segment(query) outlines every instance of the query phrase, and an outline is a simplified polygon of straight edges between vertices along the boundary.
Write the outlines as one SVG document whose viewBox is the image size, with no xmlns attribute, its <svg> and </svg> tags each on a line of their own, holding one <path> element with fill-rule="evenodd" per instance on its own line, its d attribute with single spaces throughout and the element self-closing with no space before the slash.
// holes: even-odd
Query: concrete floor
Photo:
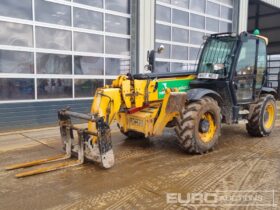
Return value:
<svg viewBox="0 0 280 210">
<path fill-rule="evenodd" d="M 222 133 L 219 143 L 213 152 L 203 155 L 192 155 L 182 152 L 176 142 L 175 134 L 168 129 L 162 137 L 154 138 L 147 140 L 128 140 L 116 130 L 112 133 L 116 158 L 116 164 L 111 170 L 104 170 L 92 163 L 87 163 L 81 166 L 21 179 L 14 178 L 14 174 L 25 170 L 5 171 L 4 166 L 20 162 L 42 158 L 60 153 L 60 142 L 58 128 L 53 128 L 4 134 L 0 134 L 0 209 L 141 209 L 183 209 L 182 204 L 167 204 L 167 193 L 180 193 L 184 195 L 191 193 L 221 191 L 225 192 L 238 191 L 275 191 L 274 198 L 274 203 L 279 205 L 274 207 L 264 206 L 258 206 L 245 207 L 237 206 L 238 202 L 233 206 L 221 206 L 204 207 L 199 205 L 187 205 L 184 209 L 194 209 L 199 206 L 200 209 L 280 209 L 280 195 L 277 191 L 280 187 L 280 127 L 276 127 L 271 136 L 264 138 L 252 138 L 248 136 L 243 125 L 223 126 Z M 264 196 L 263 203 L 272 204 L 272 197 Z"/>
</svg>

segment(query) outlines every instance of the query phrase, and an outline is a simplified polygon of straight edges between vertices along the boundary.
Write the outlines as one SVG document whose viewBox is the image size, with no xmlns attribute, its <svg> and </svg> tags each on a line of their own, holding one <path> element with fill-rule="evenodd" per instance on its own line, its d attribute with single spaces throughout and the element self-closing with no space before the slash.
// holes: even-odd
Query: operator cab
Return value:
<svg viewBox="0 0 280 210">
<path fill-rule="evenodd" d="M 202 88 L 206 90 L 204 91 L 211 90 L 217 94 L 216 98 L 222 105 L 222 111 L 226 117 L 228 122 L 233 121 L 237 122 L 238 118 L 238 113 L 243 109 L 248 109 L 249 105 L 255 102 L 259 97 L 261 93 L 266 92 L 276 96 L 278 95 L 275 90 L 271 88 L 265 87 L 267 62 L 267 52 L 266 47 L 268 40 L 264 37 L 247 33 L 248 32 L 243 32 L 239 35 L 232 33 L 213 34 L 207 38 L 201 55 L 199 61 L 197 71 L 197 79 L 191 82 L 190 85 L 191 89 Z M 233 108 L 233 115 L 227 114 L 225 110 L 229 110 L 229 108 Z"/>
</svg>

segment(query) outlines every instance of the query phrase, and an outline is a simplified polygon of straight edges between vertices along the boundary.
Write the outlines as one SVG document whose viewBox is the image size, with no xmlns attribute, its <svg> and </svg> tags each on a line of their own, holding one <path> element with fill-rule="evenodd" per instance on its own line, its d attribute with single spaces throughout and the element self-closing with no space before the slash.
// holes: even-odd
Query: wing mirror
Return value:
<svg viewBox="0 0 280 210">
<path fill-rule="evenodd" d="M 165 47 L 164 45 L 160 45 L 158 49 L 157 48 L 157 53 L 160 54 L 164 51 Z"/>
<path fill-rule="evenodd" d="M 145 69 L 150 70 L 148 71 L 154 72 L 155 61 L 156 53 L 159 54 L 160 54 L 164 51 L 165 47 L 164 45 L 160 45 L 158 49 L 156 50 L 152 50 L 147 52 L 147 57 L 148 65 L 145 66 Z"/>
</svg>

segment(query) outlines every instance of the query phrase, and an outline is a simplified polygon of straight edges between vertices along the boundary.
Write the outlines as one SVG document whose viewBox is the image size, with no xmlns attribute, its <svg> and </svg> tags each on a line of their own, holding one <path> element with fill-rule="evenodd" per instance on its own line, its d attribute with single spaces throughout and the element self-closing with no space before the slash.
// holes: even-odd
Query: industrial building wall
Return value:
<svg viewBox="0 0 280 210">
<path fill-rule="evenodd" d="M 130 46 L 131 36 L 130 32 L 131 14 L 131 0 L 67 0 L 0 0 L 0 7 L 0 125 L 0 129 L 29 127 L 56 124 L 56 110 L 69 104 L 78 111 L 88 111 L 90 102 L 93 98 L 93 94 L 97 88 L 109 83 L 121 73 L 126 73 L 130 71 Z"/>
<path fill-rule="evenodd" d="M 231 0 L 183 0 L 179 1 L 169 0 L 156 0 L 156 19 L 155 36 L 156 48 L 163 44 L 165 47 L 165 51 L 157 57 L 156 68 L 157 72 L 191 71 L 196 69 L 196 65 L 204 35 L 216 33 L 229 32 L 233 32 L 233 24 L 236 10 L 235 5 L 235 1 Z"/>
<path fill-rule="evenodd" d="M 15 103 L 7 105 L 8 104 L 0 104 L 0 132 L 6 132 L 15 130 L 20 129 L 39 128 L 45 126 L 52 126 L 57 125 L 58 120 L 57 117 L 57 111 L 64 107 L 71 107 L 73 111 L 88 113 L 90 112 L 91 102 L 89 99 L 84 101 L 71 101 L 63 102 L 65 101 L 49 102 L 44 102 L 40 103 L 36 102 L 26 103 Z M 83 122 L 81 121 L 75 121 L 78 122 Z"/>
</svg>

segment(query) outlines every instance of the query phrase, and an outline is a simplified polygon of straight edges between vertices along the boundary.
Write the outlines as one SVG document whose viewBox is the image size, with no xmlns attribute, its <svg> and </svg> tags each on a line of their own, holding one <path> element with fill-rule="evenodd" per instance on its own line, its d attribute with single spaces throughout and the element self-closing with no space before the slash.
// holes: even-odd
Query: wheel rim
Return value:
<svg viewBox="0 0 280 210">
<path fill-rule="evenodd" d="M 215 119 L 211 112 L 206 112 L 202 117 L 199 124 L 199 135 L 201 140 L 206 143 L 210 142 L 213 139 L 216 132 L 217 126 L 216 128 Z"/>
<path fill-rule="evenodd" d="M 271 103 L 267 105 L 265 109 L 264 118 L 264 126 L 266 129 L 270 129 L 273 125 L 275 116 L 275 111 L 274 107 Z"/>
</svg>

